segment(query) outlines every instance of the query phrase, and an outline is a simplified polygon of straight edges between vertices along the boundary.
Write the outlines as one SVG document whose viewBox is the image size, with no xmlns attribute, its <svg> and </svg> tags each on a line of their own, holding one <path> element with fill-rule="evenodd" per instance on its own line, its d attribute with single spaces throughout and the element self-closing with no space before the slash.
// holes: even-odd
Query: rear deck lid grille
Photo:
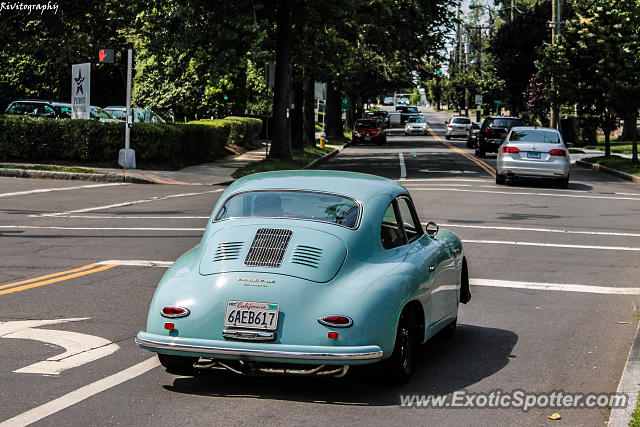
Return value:
<svg viewBox="0 0 640 427">
<path fill-rule="evenodd" d="M 320 261 L 322 257 L 322 249 L 309 246 L 305 245 L 296 245 L 296 246 L 292 255 L 291 260 L 292 263 L 302 265 L 313 268 L 318 268 Z"/>
<path fill-rule="evenodd" d="M 266 267 L 280 267 L 283 258 L 292 235 L 292 231 L 287 229 L 261 228 L 257 232 L 244 262 L 245 266 Z"/>
<path fill-rule="evenodd" d="M 225 242 L 219 244 L 213 256 L 213 262 L 231 260 L 237 259 L 240 255 L 241 250 L 244 242 Z"/>
</svg>

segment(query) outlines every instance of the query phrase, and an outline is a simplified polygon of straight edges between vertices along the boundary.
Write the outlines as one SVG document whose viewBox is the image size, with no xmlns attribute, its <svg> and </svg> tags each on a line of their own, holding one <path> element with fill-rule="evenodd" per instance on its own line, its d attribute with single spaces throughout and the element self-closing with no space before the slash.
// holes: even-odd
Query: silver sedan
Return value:
<svg viewBox="0 0 640 427">
<path fill-rule="evenodd" d="M 511 180 L 518 177 L 552 178 L 557 179 L 562 188 L 567 188 L 569 183 L 570 161 L 569 153 L 560 133 L 556 129 L 533 127 L 513 127 L 502 145 L 498 148 L 496 179 L 496 184 L 504 184 L 507 177 Z"/>
</svg>

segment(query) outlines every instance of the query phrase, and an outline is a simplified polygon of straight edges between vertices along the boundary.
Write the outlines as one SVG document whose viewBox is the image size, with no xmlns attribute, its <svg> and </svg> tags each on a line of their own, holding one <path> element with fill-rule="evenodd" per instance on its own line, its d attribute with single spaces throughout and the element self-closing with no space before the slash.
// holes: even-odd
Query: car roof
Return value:
<svg viewBox="0 0 640 427">
<path fill-rule="evenodd" d="M 470 117 L 466 116 L 453 116 L 452 119 L 462 118 L 467 119 L 471 120 L 470 119 Z"/>
<path fill-rule="evenodd" d="M 495 115 L 492 115 L 488 116 L 484 119 L 489 118 L 495 118 L 512 119 L 517 119 L 522 120 L 522 118 L 514 116 L 507 116 Z"/>
<path fill-rule="evenodd" d="M 515 131 L 522 130 L 534 130 L 547 131 L 556 133 L 560 133 L 557 129 L 545 127 L 529 126 L 516 126 L 511 128 L 511 130 L 517 130 Z"/>
<path fill-rule="evenodd" d="M 338 194 L 354 198 L 364 203 L 368 200 L 386 192 L 396 194 L 408 192 L 403 186 L 389 179 L 374 175 L 353 172 L 322 170 L 287 170 L 280 171 L 257 173 L 242 178 L 234 182 L 227 190 L 227 194 L 256 190 L 273 190 L 280 189 L 317 191 Z"/>
</svg>

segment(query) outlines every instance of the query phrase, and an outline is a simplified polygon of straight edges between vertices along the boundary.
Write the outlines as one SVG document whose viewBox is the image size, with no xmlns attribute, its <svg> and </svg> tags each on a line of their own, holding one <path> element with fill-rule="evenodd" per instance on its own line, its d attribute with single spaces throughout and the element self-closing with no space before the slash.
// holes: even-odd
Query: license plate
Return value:
<svg viewBox="0 0 640 427">
<path fill-rule="evenodd" d="M 371 140 L 371 137 L 366 137 L 363 139 L 367 140 Z"/>
<path fill-rule="evenodd" d="M 527 158 L 538 159 L 542 158 L 541 157 L 541 153 L 539 152 L 527 152 Z"/>
<path fill-rule="evenodd" d="M 271 330 L 275 330 L 277 327 L 279 308 L 279 304 L 258 302 L 232 300 L 227 302 L 224 325 L 226 326 L 243 327 L 254 329 Z"/>
</svg>

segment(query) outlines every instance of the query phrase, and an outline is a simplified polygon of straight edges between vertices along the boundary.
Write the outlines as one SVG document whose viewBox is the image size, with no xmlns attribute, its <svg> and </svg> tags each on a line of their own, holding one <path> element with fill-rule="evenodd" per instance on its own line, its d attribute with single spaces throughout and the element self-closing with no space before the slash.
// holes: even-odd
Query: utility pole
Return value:
<svg viewBox="0 0 640 427">
<path fill-rule="evenodd" d="M 552 31 L 552 45 L 555 46 L 557 42 L 557 38 L 559 34 L 561 18 L 560 7 L 560 0 L 552 0 L 552 20 L 550 24 Z M 552 102 L 550 108 L 550 127 L 557 129 L 559 128 L 559 114 L 558 107 Z M 552 94 L 554 91 L 554 80 L 552 74 L 551 79 L 551 86 Z"/>
</svg>

